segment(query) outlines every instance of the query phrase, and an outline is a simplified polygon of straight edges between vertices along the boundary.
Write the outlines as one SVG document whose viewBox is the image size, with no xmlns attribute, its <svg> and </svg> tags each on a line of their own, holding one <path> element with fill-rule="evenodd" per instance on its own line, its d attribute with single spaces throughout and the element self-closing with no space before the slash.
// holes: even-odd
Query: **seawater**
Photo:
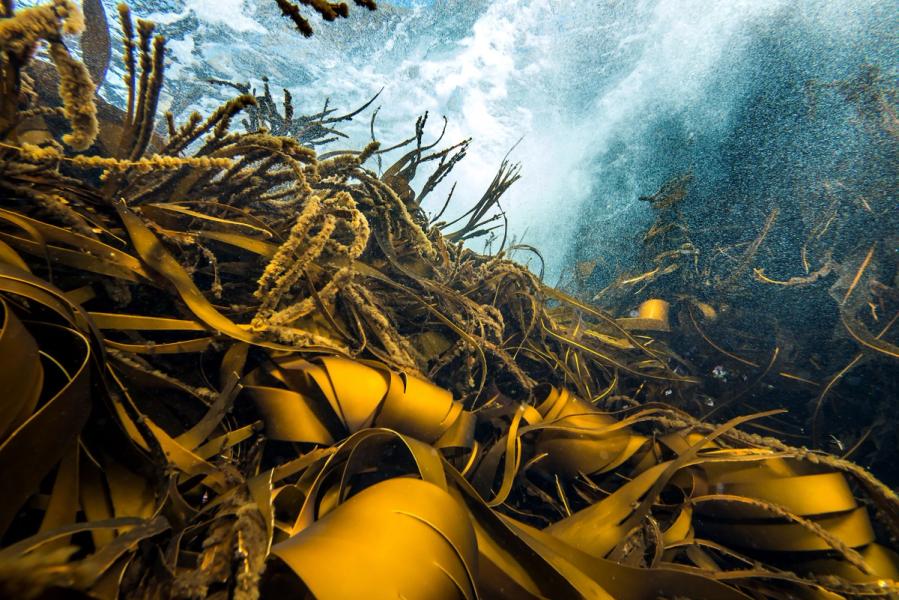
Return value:
<svg viewBox="0 0 899 600">
<path fill-rule="evenodd" d="M 461 211 L 480 196 L 506 152 L 520 139 L 510 158 L 524 163 L 523 177 L 504 198 L 512 236 L 538 247 L 547 260 L 547 279 L 554 283 L 567 276 L 573 260 L 601 256 L 609 264 L 626 264 L 633 258 L 635 237 L 653 220 L 649 207 L 636 198 L 653 192 L 670 176 L 692 169 L 695 175 L 692 203 L 696 217 L 713 218 L 724 196 L 749 199 L 749 218 L 765 212 L 773 199 L 788 204 L 799 185 L 810 185 L 838 169 L 855 169 L 865 160 L 865 134 L 858 129 L 851 106 L 832 106 L 810 119 L 802 86 L 807 82 L 852 78 L 862 64 L 876 64 L 895 82 L 899 12 L 891 2 L 864 0 L 833 2 L 826 0 L 643 0 L 639 1 L 453 0 L 382 2 L 376 13 L 352 9 L 349 20 L 316 24 L 316 36 L 303 40 L 279 14 L 274 3 L 251 0 L 145 0 L 130 3 L 136 15 L 154 20 L 169 40 L 164 107 L 183 117 L 192 110 L 211 111 L 234 90 L 209 86 L 207 78 L 249 82 L 261 90 L 261 77 L 269 77 L 277 99 L 283 86 L 292 92 L 299 112 L 314 112 L 328 96 L 332 106 L 347 109 L 358 105 L 383 87 L 375 134 L 387 144 L 410 135 L 416 115 L 430 111 L 429 133 L 436 136 L 447 116 L 447 142 L 474 137 L 470 153 L 447 183 L 458 181 L 455 210 Z M 342 129 L 351 136 L 341 147 L 359 147 L 369 138 L 368 113 Z M 115 57 L 102 94 L 121 103 L 121 69 Z M 435 210 L 449 186 L 436 190 L 425 209 Z M 115 15 L 114 1 L 105 1 L 108 15 Z"/>
</svg>

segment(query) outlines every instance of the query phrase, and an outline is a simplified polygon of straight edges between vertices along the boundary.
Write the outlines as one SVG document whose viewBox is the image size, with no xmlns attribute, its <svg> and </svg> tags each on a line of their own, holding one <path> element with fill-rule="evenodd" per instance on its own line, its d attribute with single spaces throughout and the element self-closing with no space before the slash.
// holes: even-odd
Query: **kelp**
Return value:
<svg viewBox="0 0 899 600">
<path fill-rule="evenodd" d="M 128 98 L 120 123 L 100 122 L 100 135 L 85 151 L 58 143 L 69 127 L 49 120 L 25 140 L 18 128 L 36 100 L 21 85 L 28 64 L 16 45 L 3 47 L 2 206 L 0 210 L 0 386 L 0 470 L 8 484 L 0 498 L 0 595 L 19 597 L 281 597 L 290 593 L 325 598 L 761 598 L 889 597 L 898 593 L 899 497 L 864 469 L 846 460 L 743 430 L 773 413 L 750 414 L 717 424 L 693 418 L 673 401 L 698 381 L 666 341 L 671 305 L 658 297 L 642 303 L 634 317 L 620 318 L 550 287 L 502 253 L 481 256 L 461 243 L 482 231 L 501 194 L 519 175 L 507 162 L 455 234 L 422 213 L 420 201 L 464 154 L 466 141 L 443 150 L 422 142 L 423 116 L 413 137 L 391 148 L 413 148 L 380 174 L 364 166 L 386 151 L 378 145 L 320 156 L 296 139 L 259 128 L 238 131 L 230 123 L 260 99 L 246 92 L 204 119 L 197 114 L 180 127 L 169 117 L 167 137 L 156 135 L 155 117 L 163 73 L 164 41 L 122 7 Z M 57 1 L 29 43 L 65 44 L 60 32 L 78 17 L 73 6 Z M 850 318 L 845 327 L 877 353 L 894 351 Z M 27 10 L 6 15 L 5 31 L 24 31 L 35 13 Z M 421 166 L 436 165 L 421 192 L 411 191 L 412 180 Z M 74 129 L 88 108 L 60 112 Z"/>
<path fill-rule="evenodd" d="M 275 0 L 283 15 L 291 20 L 299 32 L 308 38 L 314 33 L 310 23 L 302 14 L 299 7 L 304 6 L 311 7 L 324 21 L 333 21 L 340 17 L 347 18 L 349 13 L 348 5 L 343 2 L 330 2 L 326 0 L 300 0 L 296 3 L 286 0 Z M 354 0 L 355 4 L 370 10 L 375 10 L 377 5 L 374 0 Z"/>
<path fill-rule="evenodd" d="M 249 103 L 246 107 L 247 119 L 243 120 L 244 128 L 249 131 L 265 130 L 274 136 L 288 136 L 309 147 L 320 146 L 348 137 L 334 127 L 337 123 L 349 121 L 367 109 L 380 96 L 380 91 L 361 106 L 346 114 L 334 115 L 337 109 L 330 108 L 327 98 L 321 111 L 310 115 L 296 115 L 292 96 L 286 88 L 283 89 L 283 113 L 278 107 L 271 92 L 268 77 L 263 77 L 263 94 L 257 94 L 250 84 L 215 79 L 211 79 L 210 83 L 226 86 L 236 89 L 245 96 L 250 95 L 255 98 L 255 103 Z"/>
</svg>

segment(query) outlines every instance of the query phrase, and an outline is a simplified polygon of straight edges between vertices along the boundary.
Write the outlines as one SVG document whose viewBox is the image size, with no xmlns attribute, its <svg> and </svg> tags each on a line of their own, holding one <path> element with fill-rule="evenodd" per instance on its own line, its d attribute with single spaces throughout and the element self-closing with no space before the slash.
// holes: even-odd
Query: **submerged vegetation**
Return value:
<svg viewBox="0 0 899 600">
<path fill-rule="evenodd" d="M 780 419 L 777 433 L 852 458 L 885 478 L 894 488 L 899 482 L 894 456 L 899 428 L 892 405 L 897 394 L 895 328 L 899 307 L 899 264 L 896 259 L 895 174 L 899 168 L 895 85 L 871 65 L 863 65 L 855 76 L 840 81 L 810 81 L 803 85 L 810 119 L 814 120 L 818 105 L 829 98 L 838 105 L 864 134 L 866 166 L 862 174 L 846 168 L 803 190 L 798 183 L 791 201 L 740 201 L 723 193 L 715 208 L 726 216 L 708 213 L 697 219 L 692 172 L 671 178 L 654 194 L 640 199 L 649 203 L 656 218 L 643 237 L 637 266 L 625 265 L 611 283 L 598 284 L 598 262 L 584 260 L 571 288 L 578 295 L 609 306 L 633 306 L 645 299 L 660 296 L 678 300 L 680 307 L 673 321 L 672 347 L 693 365 L 693 372 L 711 374 L 701 385 L 686 390 L 671 401 L 703 416 L 730 417 L 751 408 L 790 407 L 790 414 Z M 754 220 L 741 210 L 752 202 L 768 209 Z M 723 226 L 731 226 L 735 233 L 720 233 Z"/>
<path fill-rule="evenodd" d="M 209 116 L 156 125 L 166 41 L 121 6 L 127 92 L 124 112 L 99 102 L 90 70 L 69 54 L 66 35 L 84 29 L 81 13 L 69 0 L 14 11 L 8 1 L 0 25 L 0 171 L 0 307 L 3 313 L 0 335 L 0 472 L 7 483 L 0 502 L 0 595 L 12 597 L 249 598 L 307 592 L 314 597 L 503 598 L 791 598 L 888 597 L 899 592 L 899 497 L 852 461 L 754 433 L 749 428 L 784 411 L 745 414 L 720 423 L 698 418 L 674 401 L 699 384 L 690 362 L 674 350 L 668 301 L 649 296 L 625 319 L 547 286 L 505 253 L 527 249 L 503 243 L 493 256 L 475 253 L 463 241 L 490 233 L 503 220 L 499 197 L 518 178 L 518 168 L 504 162 L 485 195 L 455 223 L 426 218 L 420 203 L 465 155 L 467 140 L 445 148 L 424 140 L 424 116 L 409 139 L 384 149 L 374 140 L 362 150 L 317 154 L 309 145 L 334 136 L 328 111 L 296 119 L 288 98 L 279 112 L 267 88 L 260 97 L 248 88 Z M 651 274 L 626 278 L 618 286 L 642 286 L 695 257 L 688 233 L 678 226 L 677 208 L 688 176 L 647 199 L 664 215 L 645 241 L 673 247 L 653 253 Z M 846 326 L 871 352 L 892 353 L 895 348 L 846 311 Z M 698 330 L 718 315 L 708 304 L 679 299 Z M 384 170 L 366 167 L 399 148 L 406 153 Z M 330 3 L 305 1 L 324 17 L 346 13 Z M 759 241 L 748 245 L 737 268 L 747 273 Z M 851 300 L 867 271 L 860 267 L 843 294 Z M 53 67 L 32 58 L 39 44 L 48 44 Z M 763 370 L 791 376 L 775 353 Z M 418 192 L 410 186 L 418 170 L 432 171 Z M 293 123 L 318 126 L 307 139 Z M 232 125 L 241 113 L 248 115 L 243 131 Z"/>
</svg>

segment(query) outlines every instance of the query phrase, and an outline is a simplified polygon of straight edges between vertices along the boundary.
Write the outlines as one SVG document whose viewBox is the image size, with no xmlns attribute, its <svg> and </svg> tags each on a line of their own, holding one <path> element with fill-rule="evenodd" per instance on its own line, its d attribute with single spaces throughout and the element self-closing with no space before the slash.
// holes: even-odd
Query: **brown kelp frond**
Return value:
<svg viewBox="0 0 899 600">
<path fill-rule="evenodd" d="M 285 88 L 284 93 L 284 114 L 282 118 L 270 98 L 266 81 L 266 96 L 269 101 L 265 103 L 267 109 L 265 114 L 255 116 L 257 121 L 270 128 L 273 133 L 280 135 L 289 135 L 305 145 L 312 147 L 326 144 L 348 136 L 333 127 L 334 124 L 351 120 L 369 107 L 380 95 L 383 89 L 378 91 L 374 96 L 357 108 L 347 113 L 340 115 L 333 115 L 337 110 L 328 107 L 329 103 L 327 99 L 321 111 L 313 114 L 294 117 L 294 110 L 290 94 Z"/>
<path fill-rule="evenodd" d="M 106 12 L 101 0 L 85 0 L 81 3 L 85 22 L 85 29 L 80 41 L 80 45 L 84 62 L 89 71 L 93 82 L 97 88 L 104 82 L 112 55 L 111 38 L 107 21 Z"/>
<path fill-rule="evenodd" d="M 761 229 L 755 239 L 749 244 L 733 270 L 725 277 L 721 277 L 717 283 L 717 287 L 725 289 L 735 283 L 738 279 L 742 278 L 752 262 L 756 254 L 776 222 L 780 210 L 776 206 L 769 214 Z"/>
<path fill-rule="evenodd" d="M 649 202 L 653 209 L 660 211 L 673 208 L 687 197 L 689 187 L 693 179 L 693 174 L 689 171 L 683 174 L 675 176 L 664 182 L 657 192 L 648 196 L 641 196 L 638 200 Z"/>
<path fill-rule="evenodd" d="M 149 68 L 144 65 L 144 57 L 147 53 L 142 42 L 141 45 L 141 56 L 142 74 L 150 73 L 146 85 L 138 91 L 139 97 L 137 109 L 140 113 L 135 115 L 134 128 L 134 139 L 129 158 L 135 160 L 141 157 L 146 150 L 153 130 L 159 97 L 163 82 L 164 40 L 163 36 L 157 35 L 153 40 L 153 50 Z M 150 30 L 143 27 L 143 22 L 139 20 L 139 31 L 142 40 L 150 35 Z"/>
<path fill-rule="evenodd" d="M 691 282 L 699 260 L 699 252 L 692 240 L 690 231 L 681 211 L 681 205 L 687 197 L 693 177 L 691 172 L 673 177 L 663 183 L 659 190 L 649 196 L 641 196 L 639 200 L 650 203 L 656 219 L 644 234 L 639 258 L 636 262 L 640 269 L 619 274 L 612 283 L 600 290 L 593 292 L 593 301 L 619 302 L 626 297 L 632 303 L 646 297 L 652 297 L 658 285 L 669 281 L 671 276 L 679 276 Z M 587 285 L 598 263 L 584 261 L 582 265 L 583 271 L 577 275 L 575 282 L 582 287 Z"/>
<path fill-rule="evenodd" d="M 345 2 L 330 2 L 326 0 L 299 0 L 295 2 L 288 0 L 275 0 L 283 15 L 291 20 L 299 31 L 306 37 L 310 37 L 314 33 L 308 19 L 302 16 L 299 6 L 306 6 L 312 8 L 324 21 L 333 21 L 340 17 L 347 18 L 350 10 Z M 374 11 L 377 7 L 374 0 L 354 0 L 357 5 Z"/>
<path fill-rule="evenodd" d="M 213 79 L 209 83 L 231 87 L 239 91 L 244 95 L 249 95 L 255 98 L 255 103 L 247 105 L 247 118 L 243 123 L 246 130 L 252 132 L 265 131 L 276 136 L 288 136 L 309 147 L 320 146 L 347 136 L 333 126 L 338 123 L 350 121 L 370 106 L 379 96 L 382 90 L 356 109 L 341 115 L 334 115 L 336 109 L 328 107 L 329 103 L 326 99 L 323 109 L 317 113 L 295 116 L 295 111 L 292 94 L 284 88 L 283 115 L 270 92 L 268 77 L 263 77 L 263 93 L 257 95 L 255 89 L 251 89 L 250 84 Z"/>
<path fill-rule="evenodd" d="M 133 28 L 129 10 L 120 6 L 120 16 L 125 37 L 125 54 L 126 68 L 125 81 L 128 91 L 128 99 L 126 119 L 119 142 L 118 157 L 133 160 L 139 159 L 147 149 L 153 131 L 159 98 L 163 82 L 164 44 L 164 37 L 159 35 L 152 37 L 156 25 L 144 20 L 138 20 L 136 47 L 138 51 L 136 59 L 134 51 Z"/>
<path fill-rule="evenodd" d="M 96 115 L 96 106 L 93 99 L 95 86 L 86 67 L 71 56 L 62 42 L 51 42 L 49 53 L 60 76 L 59 94 L 63 101 L 63 110 L 72 127 L 72 132 L 63 136 L 63 141 L 74 150 L 84 150 L 91 146 L 100 130 Z"/>
<path fill-rule="evenodd" d="M 418 204 L 464 155 L 468 141 L 440 150 L 425 140 L 422 117 L 403 157 L 380 176 L 364 165 L 384 150 L 374 141 L 361 150 L 320 155 L 296 138 L 259 127 L 237 132 L 230 124 L 238 113 L 272 101 L 245 89 L 206 119 L 193 114 L 180 126 L 169 116 L 167 140 L 154 130 L 165 43 L 143 22 L 124 26 L 131 97 L 119 121 L 106 117 L 90 154 L 62 147 L 65 123 L 35 112 L 27 140 L 5 126 L 0 143 L 0 470 L 7 484 L 0 498 L 0 595 L 26 597 L 70 592 L 95 597 L 381 597 L 479 597 L 700 598 L 886 596 L 897 593 L 899 502 L 894 493 L 853 462 L 748 432 L 781 427 L 782 411 L 735 415 L 721 425 L 698 419 L 680 407 L 700 383 L 692 359 L 675 351 L 678 311 L 686 307 L 702 337 L 755 373 L 747 386 L 789 375 L 780 345 L 762 357 L 731 352 L 705 329 L 719 313 L 696 297 L 675 302 L 647 296 L 632 317 L 620 317 L 548 286 L 504 254 L 482 255 L 460 243 L 490 226 L 491 210 L 520 171 L 505 160 L 491 186 L 448 237 L 425 218 Z M 854 309 L 886 292 L 875 284 L 880 246 L 838 265 L 845 331 L 868 360 L 892 360 L 897 351 L 888 327 L 875 328 Z M 4 103 L 11 124 L 35 106 Z M 422 190 L 411 189 L 417 168 L 434 167 Z M 646 246 L 676 233 L 660 224 Z M 719 399 L 731 409 L 744 401 L 740 395 Z M 4 61 L 12 82 L 22 64 Z M 681 200 L 655 203 L 673 211 Z"/>
<path fill-rule="evenodd" d="M 466 217 L 468 217 L 467 221 L 457 230 L 446 234 L 446 238 L 450 241 L 463 241 L 487 234 L 502 225 L 493 225 L 496 221 L 505 219 L 505 215 L 499 203 L 501 197 L 521 176 L 521 164 L 511 164 L 507 160 L 503 160 L 496 174 L 481 198 L 471 209 L 458 218 L 441 226 L 441 230 L 446 230 Z M 489 214 L 494 210 L 499 211 L 494 214 Z"/>
<path fill-rule="evenodd" d="M 131 122 L 134 118 L 134 114 L 136 74 L 136 65 L 134 35 L 133 22 L 131 17 L 130 8 L 124 3 L 119 3 L 117 7 L 122 30 L 124 73 L 123 78 L 127 91 L 126 113 L 125 118 L 126 124 Z"/>
<path fill-rule="evenodd" d="M 87 169 L 94 168 L 101 168 L 108 171 L 125 172 L 133 169 L 137 173 L 148 173 L 155 170 L 176 169 L 180 167 L 188 167 L 200 169 L 224 169 L 232 165 L 233 161 L 228 158 L 213 158 L 205 156 L 180 157 L 161 155 L 155 155 L 137 160 L 127 160 L 108 157 L 79 155 L 72 157 L 67 157 L 57 148 L 53 146 L 41 147 L 26 143 L 17 149 L 23 160 L 36 163 L 63 161 L 74 166 Z"/>
<path fill-rule="evenodd" d="M 377 153 L 379 170 L 381 166 L 381 156 L 385 154 L 413 144 L 415 146 L 404 154 L 382 173 L 381 179 L 394 190 L 410 210 L 420 214 L 420 208 L 426 196 L 434 190 L 450 173 L 457 163 L 465 157 L 471 139 L 466 139 L 439 150 L 432 150 L 442 142 L 448 122 L 444 116 L 442 130 L 439 136 L 428 144 L 424 143 L 424 130 L 428 117 L 427 111 L 417 119 L 415 125 L 415 133 L 412 137 L 385 148 L 379 148 Z M 411 183 L 416 176 L 420 167 L 436 160 L 436 162 L 421 189 L 416 193 L 411 187 Z M 372 138 L 374 139 L 374 121 L 377 111 L 371 121 Z M 428 220 L 433 224 L 442 215 L 443 209 L 438 216 Z M 444 207 L 448 205 L 452 192 Z M 434 226 L 439 228 L 439 223 Z"/>
<path fill-rule="evenodd" d="M 833 90 L 854 106 L 870 130 L 877 134 L 886 134 L 895 140 L 899 138 L 899 118 L 896 107 L 897 94 L 894 82 L 884 75 L 878 66 L 871 64 L 863 64 L 855 76 L 844 80 L 821 82 L 813 80 L 806 83 L 805 89 L 810 111 L 814 114 L 820 90 Z"/>
<path fill-rule="evenodd" d="M 300 33 L 309 38 L 313 33 L 311 26 L 307 19 L 302 16 L 298 5 L 288 0 L 275 0 L 283 15 L 291 20 Z"/>
<path fill-rule="evenodd" d="M 84 28 L 83 15 L 75 3 L 68 0 L 55 0 L 51 3 L 17 10 L 14 14 L 0 21 L 0 44 L 6 53 L 24 60 L 39 41 L 57 40 L 64 34 L 77 34 L 82 32 Z"/>
<path fill-rule="evenodd" d="M 169 139 L 163 151 L 170 154 L 178 154 L 192 143 L 211 130 L 216 131 L 216 137 L 222 137 L 224 132 L 228 130 L 232 119 L 240 112 L 255 104 L 255 100 L 250 94 L 242 94 L 223 104 L 204 121 L 198 113 L 192 114 L 187 123 L 181 126 Z"/>
</svg>

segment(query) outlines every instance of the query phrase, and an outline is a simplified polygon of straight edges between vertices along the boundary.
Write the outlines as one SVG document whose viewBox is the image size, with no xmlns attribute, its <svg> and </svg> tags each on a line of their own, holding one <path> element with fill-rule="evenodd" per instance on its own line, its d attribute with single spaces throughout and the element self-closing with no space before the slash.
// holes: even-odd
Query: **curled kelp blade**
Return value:
<svg viewBox="0 0 899 600">
<path fill-rule="evenodd" d="M 9 295 L 1 303 L 4 314 L 0 342 L 5 346 L 1 373 L 7 384 L 10 394 L 4 404 L 5 431 L 0 441 L 0 462 L 4 471 L 17 484 L 3 496 L 0 508 L 0 529 L 5 531 L 26 499 L 37 490 L 42 480 L 73 446 L 91 411 L 90 387 L 91 365 L 96 349 L 82 315 L 73 312 L 61 292 L 14 267 L 0 266 L 0 289 Z M 10 304 L 13 300 L 34 302 L 60 317 L 63 324 L 52 322 L 22 322 Z M 54 440 L 53 444 L 44 443 L 48 439 Z M 88 335 L 80 331 L 83 326 Z"/>
<path fill-rule="evenodd" d="M 326 357 L 313 362 L 302 359 L 279 361 L 275 370 L 269 370 L 268 374 L 286 385 L 287 389 L 251 385 L 245 388 L 264 417 L 269 435 L 283 441 L 324 443 L 340 432 L 329 433 L 329 424 L 339 421 L 344 431 L 352 433 L 371 426 L 390 428 L 440 447 L 470 447 L 475 422 L 470 412 L 464 411 L 461 404 L 454 401 L 450 393 L 412 375 L 396 373 L 375 362 L 364 363 L 337 357 Z M 252 372 L 249 377 L 251 381 L 260 375 Z"/>
<path fill-rule="evenodd" d="M 5 439 L 8 433 L 14 430 L 28 418 L 36 406 L 42 390 L 44 375 L 37 344 L 7 303 L 0 298 L 0 308 L 3 314 L 2 329 L 0 329 L 0 353 L 5 357 L 3 368 L 0 372 L 0 385 L 7 391 L 9 400 L 3 404 L 0 416 L 0 437 Z"/>
<path fill-rule="evenodd" d="M 35 329 L 45 346 L 62 345 L 74 351 L 72 356 L 57 356 L 55 363 L 67 381 L 59 388 L 49 392 L 47 400 L 39 406 L 14 430 L 7 435 L 0 446 L 0 464 L 6 474 L 17 482 L 17 487 L 5 496 L 2 510 L 3 520 L 0 525 L 8 525 L 18 507 L 38 486 L 41 480 L 60 459 L 68 447 L 76 438 L 87 419 L 90 411 L 89 390 L 89 363 L 91 354 L 87 339 L 76 330 L 51 325 Z M 45 435 L 57 442 L 51 445 L 43 442 Z"/>
<path fill-rule="evenodd" d="M 379 483 L 351 497 L 329 513 L 296 535 L 272 548 L 273 555 L 292 570 L 316 598 L 366 597 L 379 598 L 473 598 L 477 596 L 475 585 L 477 555 L 475 535 L 464 509 L 451 495 L 433 484 L 415 479 L 401 478 Z M 266 592 L 275 593 L 271 586 Z"/>
<path fill-rule="evenodd" d="M 684 593 L 692 597 L 715 598 L 744 598 L 742 594 L 706 578 L 703 574 L 662 570 L 635 569 L 580 551 L 558 538 L 491 511 L 477 493 L 457 476 L 455 481 L 470 510 L 477 529 L 482 563 L 491 577 L 482 584 L 500 597 L 512 597 L 502 591 L 505 583 L 500 584 L 499 589 L 492 589 L 504 578 L 494 579 L 494 572 L 498 567 L 506 578 L 536 597 L 561 594 L 565 597 L 630 598 L 656 598 L 659 594 Z M 541 574 L 539 579 L 532 579 L 528 574 Z M 561 579 L 563 586 L 552 581 Z"/>
</svg>

